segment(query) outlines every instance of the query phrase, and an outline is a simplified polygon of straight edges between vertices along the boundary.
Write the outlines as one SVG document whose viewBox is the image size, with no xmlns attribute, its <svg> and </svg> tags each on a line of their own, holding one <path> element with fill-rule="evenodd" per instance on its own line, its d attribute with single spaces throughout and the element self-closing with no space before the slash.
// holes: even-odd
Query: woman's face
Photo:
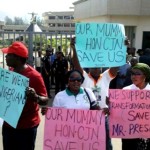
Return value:
<svg viewBox="0 0 150 150">
<path fill-rule="evenodd" d="M 145 84 L 145 81 L 146 77 L 142 71 L 138 69 L 132 69 L 131 75 L 131 79 L 134 85 L 135 84 L 138 88 L 139 86 L 139 88 Z"/>
<path fill-rule="evenodd" d="M 77 72 L 75 72 L 71 73 L 71 74 L 68 81 L 68 86 L 72 92 L 76 92 L 79 91 L 82 81 L 82 79 L 81 75 Z"/>
</svg>

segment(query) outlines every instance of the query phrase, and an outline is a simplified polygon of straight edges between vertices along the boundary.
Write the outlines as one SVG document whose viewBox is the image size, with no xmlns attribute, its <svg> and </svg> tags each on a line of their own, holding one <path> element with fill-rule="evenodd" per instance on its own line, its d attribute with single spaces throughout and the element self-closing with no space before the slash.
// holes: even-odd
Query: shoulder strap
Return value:
<svg viewBox="0 0 150 150">
<path fill-rule="evenodd" d="M 98 101 L 94 101 L 92 102 L 88 93 L 84 87 L 84 90 L 89 100 L 90 104 L 90 110 L 99 110 L 100 108 L 97 102 Z"/>
<path fill-rule="evenodd" d="M 90 109 L 92 106 L 92 105 L 90 97 L 88 93 L 84 87 L 84 90 L 89 100 L 90 104 Z"/>
</svg>

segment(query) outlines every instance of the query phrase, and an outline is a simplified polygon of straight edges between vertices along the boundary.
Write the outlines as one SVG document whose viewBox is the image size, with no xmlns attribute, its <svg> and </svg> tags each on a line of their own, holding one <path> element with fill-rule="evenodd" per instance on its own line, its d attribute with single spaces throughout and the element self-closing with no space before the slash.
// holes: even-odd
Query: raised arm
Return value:
<svg viewBox="0 0 150 150">
<path fill-rule="evenodd" d="M 75 37 L 71 39 L 71 41 L 70 45 L 73 51 L 73 55 L 72 59 L 73 65 L 75 69 L 81 71 L 79 72 L 83 72 L 83 70 L 81 66 L 80 65 L 77 55 L 75 45 Z"/>
</svg>

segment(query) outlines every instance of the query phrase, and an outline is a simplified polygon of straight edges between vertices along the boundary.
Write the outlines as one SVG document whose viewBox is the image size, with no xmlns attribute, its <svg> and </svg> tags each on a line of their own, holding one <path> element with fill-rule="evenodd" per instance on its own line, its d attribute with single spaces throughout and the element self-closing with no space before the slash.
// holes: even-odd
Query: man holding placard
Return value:
<svg viewBox="0 0 150 150">
<path fill-rule="evenodd" d="M 7 48 L 2 48 L 2 52 L 6 54 L 6 60 L 7 66 L 11 67 L 11 70 L 28 78 L 29 78 L 29 87 L 26 92 L 26 99 L 24 107 L 21 115 L 16 128 L 14 128 L 6 122 L 5 121 L 2 128 L 3 142 L 3 149 L 6 150 L 34 150 L 35 143 L 37 131 L 37 128 L 40 122 L 39 109 L 39 105 L 43 105 L 43 106 L 47 105 L 48 99 L 44 82 L 42 78 L 40 73 L 39 73 L 33 68 L 29 65 L 25 63 L 28 57 L 28 50 L 26 46 L 21 42 L 13 42 L 12 45 Z M 17 79 L 16 80 L 16 84 L 20 84 L 20 78 L 19 78 Z M 44 114 L 46 109 L 43 109 Z"/>
<path fill-rule="evenodd" d="M 124 43 L 125 39 L 125 37 L 122 24 L 121 26 L 117 24 L 111 24 L 103 23 L 105 24 L 91 23 L 79 23 L 81 24 L 76 24 L 76 48 L 74 39 L 72 39 L 71 44 L 71 46 L 73 50 L 73 62 L 75 69 L 76 69 L 83 73 L 83 75 L 85 78 L 84 82 L 83 82 L 82 86 L 85 87 L 91 88 L 94 93 L 101 108 L 108 112 L 108 107 L 106 101 L 106 100 L 108 96 L 109 86 L 110 82 L 117 74 L 118 67 L 114 67 L 116 66 L 120 66 L 124 64 L 125 64 L 126 58 L 126 47 Z M 111 150 L 112 148 L 111 141 L 109 137 L 109 135 L 107 115 L 106 116 L 106 150 Z M 108 69 L 105 72 L 101 73 L 101 67 L 113 67 Z M 87 73 L 81 68 L 85 68 L 83 67 L 90 68 L 88 73 Z M 127 43 L 128 45 L 128 40 Z"/>
<path fill-rule="evenodd" d="M 99 106 L 104 109 L 105 112 L 109 112 L 108 107 L 106 103 L 106 99 L 108 95 L 109 85 L 110 81 L 114 78 L 117 73 L 117 68 L 114 68 L 107 70 L 102 74 L 101 73 L 101 69 L 99 68 L 90 68 L 89 70 L 89 74 L 86 73 L 81 67 L 78 60 L 75 49 L 75 47 L 72 42 L 71 45 L 72 48 L 74 53 L 73 58 L 73 62 L 75 69 L 76 69 L 83 73 L 84 78 L 85 76 L 85 80 L 82 85 L 84 87 L 91 88 L 96 97 L 98 102 L 102 102 L 102 105 Z M 111 141 L 109 137 L 109 132 L 110 131 L 106 132 L 106 150 L 112 150 L 112 146 Z M 99 94 L 101 93 L 101 89 L 103 89 L 103 94 Z M 107 124 L 107 130 L 108 128 L 108 122 L 106 122 Z M 102 86 L 99 86 L 100 85 Z"/>
</svg>

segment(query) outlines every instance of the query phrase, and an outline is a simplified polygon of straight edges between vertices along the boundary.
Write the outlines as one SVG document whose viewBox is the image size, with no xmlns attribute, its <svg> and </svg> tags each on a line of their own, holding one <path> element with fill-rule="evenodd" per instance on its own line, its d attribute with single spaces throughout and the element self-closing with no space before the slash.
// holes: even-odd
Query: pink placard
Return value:
<svg viewBox="0 0 150 150">
<path fill-rule="evenodd" d="M 50 107 L 46 115 L 45 120 L 44 142 L 44 150 L 105 150 L 105 117 L 101 110 L 97 111 L 97 110 L 92 111 L 90 110 L 82 110 L 72 109 L 56 108 L 52 108 Z"/>
<path fill-rule="evenodd" d="M 148 90 L 121 90 L 115 89 L 117 90 L 110 90 L 110 124 L 109 122 L 110 128 L 110 136 L 114 138 L 150 138 L 150 91 Z"/>
</svg>

